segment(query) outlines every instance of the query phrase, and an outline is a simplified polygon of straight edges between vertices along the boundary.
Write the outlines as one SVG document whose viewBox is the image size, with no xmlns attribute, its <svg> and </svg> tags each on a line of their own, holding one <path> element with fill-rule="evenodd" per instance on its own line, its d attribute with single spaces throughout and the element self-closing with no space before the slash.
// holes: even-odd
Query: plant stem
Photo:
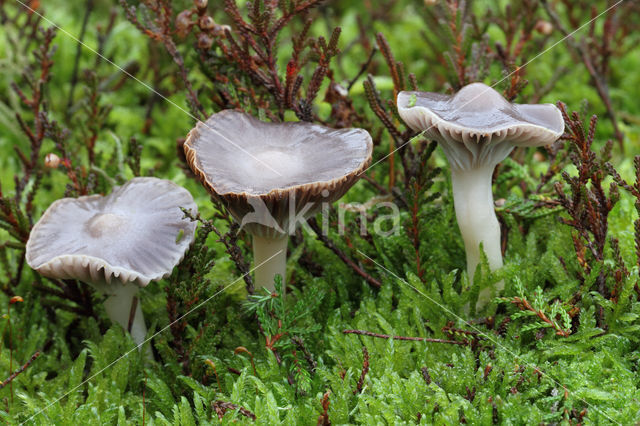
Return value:
<svg viewBox="0 0 640 426">
<path fill-rule="evenodd" d="M 493 166 L 487 167 L 486 166 L 464 170 L 452 167 L 452 180 L 455 210 L 458 223 L 464 242 L 466 254 L 468 275 L 470 283 L 473 283 L 473 276 L 480 261 L 480 246 L 481 242 L 491 270 L 495 270 L 503 267 L 500 239 L 500 226 L 495 214 L 492 190 L 492 178 Z M 481 290 L 477 304 L 478 308 L 486 305 L 490 297 L 491 290 L 489 288 Z M 496 291 L 504 289 L 504 282 L 500 281 L 496 286 Z"/>
<path fill-rule="evenodd" d="M 277 273 L 282 277 L 282 285 L 283 293 L 285 288 L 287 251 L 288 237 L 284 236 L 281 238 L 267 238 L 253 235 L 253 246 L 256 290 L 264 288 L 271 292 L 275 291 L 274 280 Z"/>
<path fill-rule="evenodd" d="M 0 389 L 3 389 L 7 384 L 11 384 L 15 378 L 29 367 L 34 360 L 40 356 L 40 351 L 36 351 L 27 362 L 14 372 L 5 380 L 1 383 L 0 384 Z"/>
<path fill-rule="evenodd" d="M 321 229 L 315 218 L 311 218 L 306 222 L 316 234 L 317 238 L 329 249 L 335 253 L 344 263 L 355 271 L 355 272 L 366 280 L 368 284 L 375 288 L 381 288 L 382 283 L 367 273 L 342 251 L 337 247 L 335 243 L 324 234 Z"/>
<path fill-rule="evenodd" d="M 146 339 L 147 330 L 140 304 L 137 296 L 138 292 L 138 286 L 131 284 L 122 285 L 118 284 L 114 284 L 116 291 L 108 297 L 104 303 L 105 309 L 109 318 L 120 325 L 131 334 L 133 341 L 139 346 L 139 350 L 142 351 L 141 345 Z M 130 319 L 133 302 L 136 303 L 135 312 L 131 322 Z M 147 350 L 147 356 L 152 357 L 150 350 Z"/>
</svg>

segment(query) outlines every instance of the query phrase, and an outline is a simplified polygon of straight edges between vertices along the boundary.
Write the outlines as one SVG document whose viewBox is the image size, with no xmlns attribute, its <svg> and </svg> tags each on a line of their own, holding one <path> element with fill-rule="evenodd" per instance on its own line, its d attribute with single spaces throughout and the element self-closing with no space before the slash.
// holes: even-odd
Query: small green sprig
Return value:
<svg viewBox="0 0 640 426">
<path fill-rule="evenodd" d="M 569 313 L 574 306 L 560 303 L 557 299 L 551 306 L 544 298 L 544 293 L 540 287 L 536 288 L 532 300 L 525 295 L 524 288 L 520 280 L 516 278 L 514 285 L 518 293 L 518 296 L 499 298 L 498 301 L 503 303 L 507 302 L 516 305 L 520 310 L 511 315 L 511 319 L 528 318 L 536 318 L 537 320 L 532 323 L 525 324 L 521 329 L 524 332 L 546 328 L 553 328 L 557 336 L 567 337 L 572 334 L 572 321 Z"/>
</svg>

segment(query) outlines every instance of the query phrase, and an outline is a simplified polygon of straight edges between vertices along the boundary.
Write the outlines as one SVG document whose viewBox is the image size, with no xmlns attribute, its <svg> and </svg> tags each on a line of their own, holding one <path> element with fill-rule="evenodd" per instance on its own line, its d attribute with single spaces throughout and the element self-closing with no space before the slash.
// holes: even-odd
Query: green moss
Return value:
<svg viewBox="0 0 640 426">
<path fill-rule="evenodd" d="M 505 200 L 496 210 L 507 232 L 504 269 L 490 273 L 486 261 L 478 268 L 471 288 L 466 271 L 464 247 L 455 220 L 448 167 L 442 152 L 418 136 L 407 146 L 406 158 L 419 172 L 406 181 L 400 151 L 371 168 L 371 176 L 385 189 L 393 166 L 399 215 L 396 234 L 381 236 L 373 232 L 383 209 L 367 209 L 367 236 L 360 236 L 355 212 L 347 212 L 347 234 L 332 226 L 328 237 L 360 267 L 382 284 L 374 289 L 310 232 L 302 231 L 291 239 L 286 295 L 259 294 L 248 298 L 243 277 L 213 231 L 201 225 L 193 249 L 171 277 L 142 289 L 141 298 L 157 360 L 147 364 L 125 331 L 108 323 L 97 295 L 83 302 L 94 307 L 93 315 L 83 315 L 82 306 L 36 288 L 48 283 L 28 268 L 15 278 L 23 254 L 21 243 L 0 228 L 0 311 L 0 377 L 7 377 L 39 350 L 41 354 L 1 392 L 0 418 L 9 424 L 167 424 L 176 425 L 253 423 L 239 408 L 251 412 L 259 424 L 315 424 L 324 411 L 323 396 L 328 392 L 328 417 L 333 424 L 495 424 L 630 424 L 640 419 L 640 316 L 635 197 L 624 190 L 607 220 L 608 232 L 602 260 L 585 251 L 586 269 L 576 254 L 576 242 L 587 238 L 562 222 L 570 217 L 556 202 L 555 182 L 563 185 L 560 175 L 537 188 L 550 163 L 535 151 L 517 152 L 501 164 L 493 187 L 496 198 Z M 127 160 L 132 136 L 141 144 L 141 173 L 173 180 L 191 191 L 202 213 L 224 235 L 231 227 L 204 189 L 180 168 L 175 145 L 193 125 L 184 84 L 175 65 L 163 49 L 130 25 L 119 8 L 113 31 L 104 44 L 104 55 L 119 65 L 130 65 L 136 77 L 157 90 L 180 108 L 159 100 L 150 113 L 151 129 L 143 128 L 150 100 L 148 89 L 133 80 L 123 80 L 119 70 L 82 49 L 79 69 L 92 69 L 101 85 L 98 104 L 112 108 L 96 137 L 96 165 L 119 183 L 135 174 Z M 447 48 L 428 42 L 439 31 L 429 5 L 405 0 L 381 3 L 387 14 L 378 16 L 361 1 L 334 2 L 312 15 L 311 35 L 327 37 L 334 25 L 344 28 L 338 45 L 345 51 L 331 66 L 333 81 L 346 87 L 367 59 L 375 31 L 384 33 L 394 54 L 415 75 L 421 89 L 443 91 L 458 84 L 449 51 L 453 34 L 444 32 Z M 0 28 L 0 178 L 3 195 L 12 197 L 22 169 L 13 147 L 28 153 L 29 144 L 14 116 L 18 111 L 29 124 L 35 119 L 9 86 L 13 81 L 26 90 L 21 74 L 33 60 L 36 43 L 16 39 L 27 18 L 24 14 Z M 516 100 L 526 102 L 563 66 L 567 69 L 540 102 L 565 101 L 570 109 L 600 116 L 593 152 L 614 136 L 612 124 L 587 72 L 562 43 L 527 65 L 525 77 L 530 82 Z M 624 52 L 611 58 L 609 88 L 624 136 L 624 153 L 616 145 L 611 162 L 623 179 L 633 183 L 636 172 L 631 158 L 640 152 L 640 79 L 637 34 L 629 34 Z M 228 90 L 240 106 L 275 115 L 276 103 L 265 90 L 223 59 L 206 63 L 193 48 L 196 38 L 176 39 L 190 79 L 207 111 L 220 110 L 220 90 Z M 80 176 L 86 175 L 87 81 L 81 74 L 69 119 L 65 114 L 77 44 L 59 31 L 52 75 L 45 92 L 49 117 L 70 130 L 66 147 Z M 394 82 L 379 51 L 350 89 L 349 99 L 358 115 L 352 125 L 369 128 L 375 139 L 374 162 L 391 152 L 390 137 L 368 106 L 362 82 L 369 72 L 387 111 L 392 112 Z M 463 38 L 464 49 L 470 51 L 486 37 L 490 47 L 508 40 L 499 24 L 508 2 L 481 1 L 474 2 L 480 33 L 469 25 Z M 34 198 L 32 217 L 20 216 L 26 223 L 37 220 L 50 203 L 69 192 L 66 170 L 40 168 L 42 180 Z M 79 33 L 84 12 L 82 3 L 43 2 L 42 13 L 75 35 Z M 110 4 L 96 1 L 84 41 L 94 49 L 98 46 L 97 28 L 108 23 Z M 301 31 L 301 20 L 293 20 L 284 30 L 276 59 L 278 72 L 284 73 L 292 50 L 291 37 Z M 505 290 L 484 312 L 468 312 L 481 289 L 504 279 Z M 477 78 L 507 89 L 506 69 L 496 57 Z M 341 201 L 363 204 L 383 192 L 361 180 Z M 235 82 L 210 81 L 208 71 L 215 66 L 256 90 L 255 96 L 237 92 Z M 312 106 L 320 119 L 332 122 L 332 106 L 323 99 L 329 83 L 326 78 Z M 383 335 L 413 337 L 419 340 L 397 340 L 343 332 L 359 329 Z M 309 53 L 309 66 L 300 74 L 307 85 L 318 58 Z M 237 248 L 250 260 L 249 239 L 240 232 Z M 217 23 L 231 23 L 219 6 L 208 6 Z M 110 191 L 110 180 L 97 176 L 93 193 Z M 49 134 L 39 154 L 61 151 Z M 572 177 L 579 172 L 567 159 L 558 166 Z M 546 44 L 534 33 L 535 42 L 547 47 L 562 36 L 556 30 Z M 13 17 L 19 11 L 7 1 L 0 6 Z M 289 121 L 301 119 L 289 108 L 282 115 Z M 8 308 L 11 295 L 20 295 L 25 300 Z M 191 2 L 171 2 L 177 13 Z M 597 290 L 601 277 L 608 297 Z M 17 201 L 20 209 L 28 202 L 25 194 Z M 618 259 L 612 237 L 619 241 L 620 255 Z M 535 19 L 547 19 L 541 8 Z"/>
</svg>

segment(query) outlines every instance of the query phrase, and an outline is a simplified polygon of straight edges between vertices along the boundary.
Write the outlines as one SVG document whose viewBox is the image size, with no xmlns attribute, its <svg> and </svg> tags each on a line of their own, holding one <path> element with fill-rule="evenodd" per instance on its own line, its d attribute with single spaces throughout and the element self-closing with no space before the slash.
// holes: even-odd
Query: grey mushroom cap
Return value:
<svg viewBox="0 0 640 426">
<path fill-rule="evenodd" d="M 205 123 L 199 122 L 189 134 L 184 146 L 186 157 L 191 168 L 209 192 L 224 203 L 236 220 L 252 234 L 268 237 L 275 237 L 286 232 L 291 214 L 305 211 L 305 218 L 316 212 L 322 202 L 332 202 L 340 198 L 355 183 L 371 161 L 373 144 L 369 133 L 361 128 L 333 129 L 316 124 L 297 122 L 273 123 L 261 121 L 245 113 L 232 110 L 226 110 L 212 115 Z M 251 214 L 251 222 L 246 220 Z"/>
<path fill-rule="evenodd" d="M 197 206 L 188 191 L 167 180 L 147 177 L 135 178 L 115 189 L 107 196 L 97 195 L 59 199 L 51 205 L 32 229 L 26 248 L 26 262 L 44 276 L 61 279 L 76 279 L 92 284 L 108 295 L 112 283 L 133 283 L 144 287 L 151 281 L 167 277 L 184 256 L 193 241 L 196 224 L 183 216 L 180 206 L 197 213 Z"/>
<path fill-rule="evenodd" d="M 426 137 L 454 145 L 467 148 L 472 157 L 459 160 L 464 163 L 468 160 L 472 163 L 482 162 L 490 152 L 482 152 L 483 146 L 496 145 L 505 142 L 497 151 L 502 152 L 516 146 L 530 147 L 547 145 L 558 139 L 564 131 L 564 121 L 558 108 L 552 104 L 517 104 L 508 102 L 499 92 L 482 83 L 473 83 L 464 87 L 454 95 L 445 95 L 437 93 L 404 91 L 399 93 L 397 101 L 399 114 L 409 127 L 417 131 L 425 131 Z M 453 164 L 461 167 L 465 164 Z"/>
</svg>

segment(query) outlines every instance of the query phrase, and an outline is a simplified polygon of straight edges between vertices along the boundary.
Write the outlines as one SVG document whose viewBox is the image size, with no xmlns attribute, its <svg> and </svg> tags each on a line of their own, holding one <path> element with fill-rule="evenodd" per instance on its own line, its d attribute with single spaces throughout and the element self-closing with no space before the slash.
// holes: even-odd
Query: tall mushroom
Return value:
<svg viewBox="0 0 640 426">
<path fill-rule="evenodd" d="M 180 207 L 196 212 L 197 208 L 193 199 L 188 191 L 167 180 L 147 177 L 135 178 L 115 189 L 107 196 L 95 195 L 56 200 L 46 211 L 32 229 L 26 248 L 26 261 L 34 269 L 44 276 L 56 279 L 76 279 L 91 285 L 100 293 L 108 296 L 104 303 L 108 317 L 130 332 L 135 343 L 139 346 L 143 343 L 147 332 L 140 304 L 137 298 L 138 288 L 146 286 L 149 282 L 168 277 L 174 266 L 181 261 L 194 238 L 195 223 L 184 219 Z M 136 312 L 130 325 L 130 315 L 134 308 Z"/>
<path fill-rule="evenodd" d="M 340 198 L 358 179 L 360 173 L 365 170 L 371 159 L 372 143 L 370 135 L 363 129 L 333 129 L 314 124 L 297 122 L 275 123 L 262 122 L 245 113 L 228 110 L 213 114 L 206 122 L 199 122 L 190 132 L 184 145 L 186 156 L 190 167 L 210 193 L 224 204 L 237 222 L 252 235 L 255 269 L 255 281 L 257 286 L 273 291 L 275 274 L 285 279 L 288 235 L 294 232 L 297 224 L 317 212 L 322 203 L 330 203 Z"/>
<path fill-rule="evenodd" d="M 498 269 L 503 265 L 500 241 L 500 226 L 495 215 L 492 191 L 492 174 L 497 164 L 506 158 L 516 146 L 533 147 L 547 145 L 557 140 L 563 134 L 564 124 L 560 111 L 552 104 L 537 105 L 508 103 L 497 91 L 482 83 L 473 83 L 464 87 L 453 96 L 427 92 L 402 92 L 398 94 L 397 105 L 400 116 L 412 130 L 424 131 L 426 137 L 437 141 L 442 148 L 450 164 L 456 216 L 465 246 L 469 279 L 472 283 L 473 275 L 480 260 L 480 242 L 486 254 L 491 268 Z M 479 295 L 478 306 L 486 304 L 490 296 L 490 289 L 484 289 Z M 502 290 L 504 284 L 500 281 L 497 290 Z"/>
</svg>

